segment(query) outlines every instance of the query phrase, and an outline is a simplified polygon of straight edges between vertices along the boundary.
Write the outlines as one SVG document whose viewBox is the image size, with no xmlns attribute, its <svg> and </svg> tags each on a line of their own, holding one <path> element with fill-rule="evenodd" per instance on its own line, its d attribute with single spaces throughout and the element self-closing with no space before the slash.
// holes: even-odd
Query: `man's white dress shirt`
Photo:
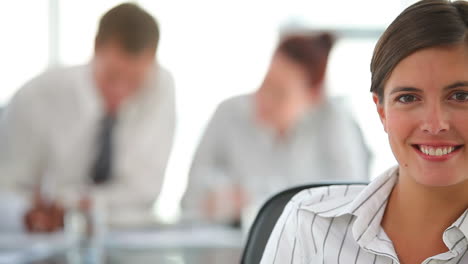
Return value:
<svg viewBox="0 0 468 264">
<path fill-rule="evenodd" d="M 112 165 L 113 177 L 111 181 L 101 186 L 93 186 L 90 182 L 90 172 L 97 156 L 99 143 L 97 143 L 100 124 L 105 114 L 104 106 L 92 76 L 92 62 L 87 65 L 54 69 L 40 75 L 27 83 L 18 91 L 2 114 L 0 126 L 0 189 L 21 191 L 26 194 L 31 192 L 34 186 L 40 182 L 46 191 L 50 191 L 61 199 L 66 199 L 91 190 L 95 196 L 100 197 L 111 211 L 123 208 L 132 209 L 149 209 L 160 191 L 167 162 L 172 145 L 175 121 L 174 84 L 171 74 L 159 65 L 154 67 L 142 88 L 119 108 L 113 139 L 114 149 Z"/>
<path fill-rule="evenodd" d="M 340 100 L 327 100 L 317 108 L 309 111 L 302 118 L 283 138 L 278 138 L 275 132 L 256 121 L 254 95 L 249 94 L 228 99 L 219 106 L 208 126 L 200 143 L 191 168 L 188 187 L 183 201 L 187 214 L 199 219 L 204 219 L 203 215 L 195 215 L 202 213 L 203 203 L 208 191 L 221 190 L 227 186 L 238 185 L 246 193 L 249 205 L 244 209 L 245 225 L 249 225 L 261 205 L 272 195 L 288 187 L 315 182 L 344 180 L 355 181 L 368 181 L 369 153 L 359 128 Z M 219 221 L 233 216 L 234 206 L 227 200 L 219 200 L 215 214 Z"/>
<path fill-rule="evenodd" d="M 397 180 L 398 167 L 389 170 L 374 180 L 367 186 L 331 186 L 305 190 L 296 195 L 289 203 L 277 223 L 270 237 L 260 264 L 299 264 L 320 263 L 367 264 L 371 263 L 380 264 L 400 263 L 392 243 L 381 226 L 381 222 L 387 203 L 388 198 Z M 467 244 L 468 226 L 468 209 L 443 233 L 443 239 L 449 251 L 426 259 L 423 264 L 468 264 Z"/>
</svg>

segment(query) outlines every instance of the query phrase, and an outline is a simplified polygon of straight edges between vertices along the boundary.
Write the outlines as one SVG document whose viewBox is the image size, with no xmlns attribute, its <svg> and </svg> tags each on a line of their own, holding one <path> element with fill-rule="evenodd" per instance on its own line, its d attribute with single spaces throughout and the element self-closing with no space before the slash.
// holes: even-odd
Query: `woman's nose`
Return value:
<svg viewBox="0 0 468 264">
<path fill-rule="evenodd" d="M 423 121 L 421 125 L 421 130 L 426 133 L 436 135 L 447 131 L 450 129 L 449 120 L 449 113 L 445 110 L 441 104 L 432 104 L 434 105 L 429 105 L 425 108 L 424 113 Z"/>
</svg>

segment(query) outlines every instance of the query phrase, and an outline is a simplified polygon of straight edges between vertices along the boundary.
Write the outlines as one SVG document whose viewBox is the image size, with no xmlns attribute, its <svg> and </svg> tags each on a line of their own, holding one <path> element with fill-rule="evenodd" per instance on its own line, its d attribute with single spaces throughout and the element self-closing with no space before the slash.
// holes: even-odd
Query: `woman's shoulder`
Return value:
<svg viewBox="0 0 468 264">
<path fill-rule="evenodd" d="M 351 183 L 349 184 L 331 184 L 327 186 L 318 187 L 306 189 L 300 192 L 293 197 L 290 202 L 296 206 L 298 210 L 304 210 L 316 214 L 327 216 L 334 216 L 339 213 L 349 204 L 365 189 L 366 185 L 365 183 Z"/>
<path fill-rule="evenodd" d="M 240 109 L 245 107 L 251 104 L 253 99 L 253 95 L 251 94 L 241 94 L 243 95 L 239 95 L 228 98 L 224 100 L 219 104 L 218 109 Z"/>
<path fill-rule="evenodd" d="M 220 115 L 226 118 L 244 119 L 250 116 L 253 105 L 252 101 L 254 96 L 251 94 L 242 94 L 244 95 L 239 95 L 226 99 L 219 104 L 216 110 L 215 114 L 219 116 Z"/>
<path fill-rule="evenodd" d="M 336 184 L 331 184 L 327 186 L 306 189 L 300 192 L 293 197 L 290 202 L 299 210 L 303 210 L 326 217 L 333 217 L 350 213 L 354 213 L 357 209 L 370 210 L 374 207 L 372 200 L 382 200 L 392 189 L 396 180 L 396 176 L 398 171 L 398 166 L 394 166 L 387 170 L 368 184 L 364 183 Z M 369 203 L 369 200 L 371 205 L 361 206 Z"/>
</svg>

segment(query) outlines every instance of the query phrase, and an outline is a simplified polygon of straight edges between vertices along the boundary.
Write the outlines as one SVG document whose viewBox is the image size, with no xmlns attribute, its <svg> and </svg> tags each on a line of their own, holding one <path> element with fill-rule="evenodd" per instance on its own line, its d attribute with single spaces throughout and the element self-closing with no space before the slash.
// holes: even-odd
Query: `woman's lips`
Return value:
<svg viewBox="0 0 468 264">
<path fill-rule="evenodd" d="M 413 147 L 420 156 L 427 160 L 434 161 L 443 161 L 449 159 L 458 153 L 463 146 L 464 145 L 446 144 L 412 144 Z"/>
</svg>

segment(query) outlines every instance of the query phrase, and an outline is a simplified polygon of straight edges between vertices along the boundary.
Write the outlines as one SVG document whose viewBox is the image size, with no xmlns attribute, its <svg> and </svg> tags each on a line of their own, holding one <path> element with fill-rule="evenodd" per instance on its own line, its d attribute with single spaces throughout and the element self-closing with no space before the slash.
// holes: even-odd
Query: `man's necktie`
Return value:
<svg viewBox="0 0 468 264">
<path fill-rule="evenodd" d="M 101 123 L 100 133 L 98 135 L 96 158 L 94 165 L 91 172 L 91 177 L 92 181 L 96 184 L 102 184 L 108 182 L 112 177 L 112 169 L 113 147 L 112 140 L 113 134 L 113 130 L 115 126 L 116 118 L 115 116 L 109 114 L 104 117 Z"/>
</svg>

